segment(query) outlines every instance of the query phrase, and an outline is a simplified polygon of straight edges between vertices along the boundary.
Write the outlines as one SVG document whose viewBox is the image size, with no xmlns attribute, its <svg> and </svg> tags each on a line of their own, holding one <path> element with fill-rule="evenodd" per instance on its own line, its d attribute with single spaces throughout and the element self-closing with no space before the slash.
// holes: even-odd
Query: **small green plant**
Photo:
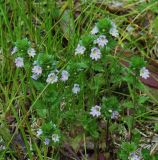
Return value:
<svg viewBox="0 0 158 160">
<path fill-rule="evenodd" d="M 36 137 L 40 139 L 44 145 L 57 147 L 65 138 L 64 132 L 60 128 L 64 128 L 70 132 L 75 127 L 80 126 L 84 131 L 86 135 L 90 135 L 95 140 L 99 140 L 99 132 L 101 129 L 99 123 L 103 120 L 106 125 L 106 129 L 108 134 L 109 127 L 113 128 L 115 133 L 114 125 L 119 121 L 124 120 L 124 123 L 127 124 L 129 131 L 134 127 L 134 116 L 139 112 L 141 104 L 145 102 L 144 97 L 137 97 L 135 89 L 140 88 L 141 84 L 138 79 L 139 75 L 146 79 L 149 75 L 148 70 L 144 67 L 145 63 L 144 59 L 137 57 L 132 58 L 129 68 L 127 70 L 122 66 L 118 57 L 114 55 L 117 42 L 119 35 L 116 25 L 108 18 L 104 18 L 96 23 L 90 34 L 86 34 L 82 36 L 74 52 L 74 57 L 64 64 L 62 63 L 52 55 L 45 52 L 41 53 L 37 53 L 34 48 L 31 47 L 31 43 L 25 38 L 16 42 L 12 52 L 15 59 L 15 64 L 17 68 L 23 68 L 30 78 L 29 82 L 30 88 L 32 87 L 36 89 L 36 95 L 42 93 L 41 97 L 37 99 L 33 107 L 38 117 L 43 119 L 42 124 L 36 131 Z M 126 99 L 126 103 L 122 103 L 120 97 L 113 94 L 112 92 L 113 88 L 118 88 L 120 84 L 126 82 L 130 93 L 133 99 Z M 136 145 L 133 143 L 123 142 L 119 155 L 122 160 L 127 160 L 129 156 L 134 156 L 136 149 Z M 129 117 L 122 117 L 124 110 L 129 108 L 135 110 L 131 118 Z M 109 148 L 109 144 L 107 143 L 107 148 Z"/>
<path fill-rule="evenodd" d="M 38 1 L 14 1 L 9 0 L 0 2 L 0 26 L 1 30 L 0 47 L 0 120 L 1 124 L 0 133 L 0 159 L 37 159 L 42 160 L 51 159 L 55 160 L 66 159 L 82 159 L 86 160 L 91 159 L 147 160 L 157 160 L 157 144 L 156 140 L 158 128 L 157 119 L 157 89 L 151 88 L 153 81 L 157 85 L 157 63 L 158 47 L 157 43 L 158 37 L 157 26 L 157 0 L 121 1 L 95 1 L 86 0 L 76 1 Z"/>
</svg>

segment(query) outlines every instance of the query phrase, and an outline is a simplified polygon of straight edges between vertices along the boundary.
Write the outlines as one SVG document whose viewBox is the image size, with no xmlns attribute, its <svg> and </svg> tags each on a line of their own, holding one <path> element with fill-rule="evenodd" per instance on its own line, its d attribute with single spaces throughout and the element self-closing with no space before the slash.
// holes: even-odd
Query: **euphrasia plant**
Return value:
<svg viewBox="0 0 158 160">
<path fill-rule="evenodd" d="M 64 135 L 64 130 L 61 135 L 60 128 L 65 128 L 65 134 L 68 130 L 70 132 L 76 128 L 80 127 L 87 135 L 91 135 L 94 140 L 99 139 L 99 134 L 103 134 L 101 124 L 103 121 L 106 125 L 107 134 L 111 134 L 111 132 L 117 133 L 121 131 L 115 127 L 117 123 L 123 121 L 122 127 L 126 124 L 131 130 L 133 123 L 131 126 L 131 117 L 122 117 L 125 109 L 133 108 L 133 105 L 142 106 L 146 99 L 143 97 L 136 97 L 135 94 L 133 100 L 126 98 L 124 103 L 119 95 L 114 94 L 121 84 L 126 82 L 127 84 L 131 85 L 130 76 L 139 85 L 138 77 L 140 76 L 145 79 L 149 77 L 149 71 L 144 67 L 145 63 L 143 59 L 133 58 L 128 68 L 126 68 L 120 64 L 119 57 L 116 56 L 115 49 L 119 37 L 119 33 L 116 24 L 108 18 L 105 18 L 98 21 L 90 32 L 82 36 L 74 51 L 74 56 L 64 64 L 60 62 L 60 60 L 53 56 L 56 54 L 41 53 L 37 54 L 35 50 L 31 47 L 31 43 L 26 39 L 21 40 L 16 42 L 14 47 L 12 53 L 15 58 L 15 65 L 19 68 L 24 68 L 32 74 L 30 76 L 32 84 L 36 90 L 36 94 L 43 92 L 42 97 L 36 101 L 34 108 L 38 116 L 43 119 L 43 123 L 37 131 L 37 136 L 43 141 L 45 145 L 54 145 L 60 142 L 62 135 Z M 131 156 L 137 148 L 132 146 L 132 149 L 127 152 L 119 153 L 122 154 L 126 154 L 126 157 Z M 108 139 L 111 135 L 106 135 Z M 136 114 L 138 110 L 135 109 Z M 107 140 L 107 146 L 109 145 Z"/>
</svg>

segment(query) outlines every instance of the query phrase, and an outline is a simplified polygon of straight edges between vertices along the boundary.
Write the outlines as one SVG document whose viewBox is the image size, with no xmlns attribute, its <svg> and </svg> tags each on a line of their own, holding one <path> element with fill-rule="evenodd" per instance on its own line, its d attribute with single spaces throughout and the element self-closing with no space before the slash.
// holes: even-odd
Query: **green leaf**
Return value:
<svg viewBox="0 0 158 160">
<path fill-rule="evenodd" d="M 108 97 L 103 97 L 102 100 L 102 109 L 101 109 L 103 114 L 106 118 L 110 118 L 111 116 L 112 111 L 121 111 L 120 104 L 119 106 L 118 99 L 114 96 L 109 97 L 107 98 Z"/>
<path fill-rule="evenodd" d="M 85 69 L 89 68 L 89 61 L 85 60 L 82 61 L 77 63 L 76 62 L 77 69 Z"/>
<path fill-rule="evenodd" d="M 112 26 L 110 19 L 106 18 L 100 20 L 99 21 L 96 25 L 97 25 L 97 26 L 101 32 L 109 33 L 109 31 Z"/>
<path fill-rule="evenodd" d="M 94 37 L 96 36 L 92 35 L 87 34 L 87 35 L 82 36 L 80 43 L 82 45 L 86 47 L 87 48 L 92 47 L 94 39 L 96 38 Z"/>
<path fill-rule="evenodd" d="M 141 70 L 139 69 L 143 67 L 144 66 L 145 66 L 146 63 L 145 62 L 143 57 L 135 56 L 134 55 L 131 59 L 131 66 L 130 67 L 135 70 L 136 69 Z"/>
<path fill-rule="evenodd" d="M 143 157 L 144 160 L 148 160 L 151 159 L 150 155 L 150 151 L 146 149 L 142 149 L 142 153 Z"/>
<path fill-rule="evenodd" d="M 78 135 L 74 138 L 71 139 L 70 143 L 75 152 L 77 153 L 79 149 L 81 140 L 82 140 L 83 136 L 84 135 L 80 134 Z"/>
<path fill-rule="evenodd" d="M 133 75 L 129 74 L 124 76 L 123 75 L 122 80 L 125 81 L 130 84 L 134 84 L 135 80 L 135 77 Z"/>
<path fill-rule="evenodd" d="M 132 129 L 134 121 L 134 118 L 131 116 L 126 116 L 125 118 L 124 116 L 124 120 L 127 124 L 129 129 Z"/>
<path fill-rule="evenodd" d="M 156 123 L 155 122 L 154 131 L 158 132 L 158 123 Z"/>
<path fill-rule="evenodd" d="M 40 66 L 47 66 L 47 65 L 52 67 L 53 64 L 56 65 L 56 61 L 55 63 L 54 58 L 52 55 L 49 55 L 45 53 L 40 53 L 39 55 L 38 53 L 37 62 Z"/>
<path fill-rule="evenodd" d="M 136 151 L 137 147 L 135 143 L 134 142 L 128 143 L 130 142 L 123 142 L 122 147 L 124 150 L 130 153 Z"/>
<path fill-rule="evenodd" d="M 158 17 L 157 15 L 155 19 L 154 17 L 153 26 L 153 31 L 155 34 L 155 31 L 158 35 L 158 29 L 157 31 L 158 25 Z"/>
<path fill-rule="evenodd" d="M 41 109 L 36 109 L 36 111 L 39 116 L 39 117 L 44 118 L 46 118 L 47 114 L 47 109 L 43 109 L 39 108 Z"/>
<path fill-rule="evenodd" d="M 46 85 L 38 81 L 32 80 L 32 82 L 34 86 L 38 91 L 42 91 L 45 87 Z"/>
<path fill-rule="evenodd" d="M 94 90 L 95 90 L 95 94 L 96 94 L 100 91 L 99 90 L 105 83 L 104 75 L 101 73 L 97 74 L 96 74 L 91 81 L 91 83 L 89 85 L 90 88 Z"/>
<path fill-rule="evenodd" d="M 105 71 L 105 69 L 103 65 L 98 63 L 93 63 L 92 68 L 94 71 L 103 72 Z"/>
<path fill-rule="evenodd" d="M 22 52 L 26 52 L 29 47 L 30 47 L 30 43 L 28 39 L 26 38 L 25 38 L 21 40 L 18 40 L 15 44 L 18 49 L 18 51 Z"/>
<path fill-rule="evenodd" d="M 121 145 L 121 147 L 119 151 L 119 156 L 121 160 L 127 160 L 130 153 L 135 152 L 137 148 L 136 144 L 132 142 L 131 143 L 127 142 L 123 142 Z"/>
<path fill-rule="evenodd" d="M 48 135 L 46 134 L 51 134 L 53 130 L 53 125 L 52 121 L 48 121 L 50 122 L 47 122 L 42 125 L 42 130 L 44 131 L 44 135 L 45 134 Z"/>
<path fill-rule="evenodd" d="M 99 137 L 98 129 L 98 125 L 97 124 L 96 119 L 92 119 L 86 115 L 82 115 L 80 118 L 83 128 L 89 133 L 92 137 L 97 138 Z"/>
<path fill-rule="evenodd" d="M 140 133 L 137 131 L 139 130 L 133 129 L 132 134 L 132 142 L 133 142 L 138 145 L 140 141 L 141 137 Z"/>
<path fill-rule="evenodd" d="M 64 35 L 67 40 L 69 40 L 71 36 L 71 34 L 72 36 L 75 30 L 74 27 L 75 26 L 74 22 L 73 17 L 71 14 L 71 10 L 67 10 L 69 9 L 65 10 L 63 14 L 61 19 L 60 20 L 60 24 L 62 29 L 64 33 L 63 35 Z"/>
<path fill-rule="evenodd" d="M 133 102 L 131 101 L 124 101 L 122 105 L 124 108 L 129 108 L 130 109 L 134 108 Z"/>
<path fill-rule="evenodd" d="M 138 102 L 139 104 L 143 104 L 150 98 L 147 96 L 139 96 Z"/>
</svg>

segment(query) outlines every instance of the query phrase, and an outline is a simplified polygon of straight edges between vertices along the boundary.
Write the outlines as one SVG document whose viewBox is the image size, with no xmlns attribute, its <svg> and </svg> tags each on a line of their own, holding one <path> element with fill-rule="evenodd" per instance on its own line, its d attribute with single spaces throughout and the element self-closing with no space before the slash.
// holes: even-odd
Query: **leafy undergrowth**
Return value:
<svg viewBox="0 0 158 160">
<path fill-rule="evenodd" d="M 21 0 L 17 1 L 7 0 L 0 2 L 0 22 L 1 34 L 0 45 L 1 49 L 0 54 L 0 110 L 1 121 L 0 136 L 0 159 L 16 159 L 23 160 L 28 159 L 32 160 L 36 159 L 45 160 L 49 159 L 60 160 L 72 159 L 79 160 L 93 160 L 97 159 L 102 160 L 158 160 L 157 150 L 158 144 L 158 130 L 157 87 L 153 88 L 157 82 L 157 57 L 158 49 L 157 44 L 158 30 L 157 15 L 158 11 L 157 8 L 158 4 L 157 0 L 141 1 L 134 0 L 126 1 L 79 1 L 42 1 L 38 0 L 25 2 Z"/>
</svg>

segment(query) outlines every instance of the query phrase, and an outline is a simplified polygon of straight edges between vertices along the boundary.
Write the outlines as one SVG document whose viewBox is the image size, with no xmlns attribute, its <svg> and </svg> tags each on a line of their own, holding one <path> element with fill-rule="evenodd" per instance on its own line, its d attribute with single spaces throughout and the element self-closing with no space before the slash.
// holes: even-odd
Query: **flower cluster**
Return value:
<svg viewBox="0 0 158 160">
<path fill-rule="evenodd" d="M 13 55 L 16 57 L 15 60 L 15 64 L 17 68 L 25 68 L 25 64 L 24 62 L 28 63 L 31 68 L 32 73 L 31 77 L 33 80 L 37 80 L 40 78 L 42 79 L 47 83 L 52 84 L 57 82 L 59 78 L 56 72 L 57 70 L 53 65 L 54 60 L 52 57 L 52 56 L 42 53 L 37 55 L 37 59 L 35 61 L 36 52 L 34 48 L 31 48 L 31 44 L 26 38 L 16 42 L 16 46 L 13 49 L 11 53 Z M 70 75 L 68 71 L 67 70 L 63 70 L 61 73 L 61 77 L 60 80 L 64 82 L 66 82 L 69 78 Z M 77 52 L 80 52 L 80 50 L 84 50 L 84 48 L 81 48 L 79 46 Z M 30 66 L 30 62 L 32 62 L 33 60 L 33 66 Z M 44 79 L 44 76 L 45 78 L 47 73 L 47 78 Z M 49 64 L 45 65 L 45 63 L 48 63 L 49 61 Z M 26 66 L 28 66 L 27 63 Z"/>
<path fill-rule="evenodd" d="M 47 73 L 48 71 L 47 77 L 45 81 L 46 83 L 53 84 L 57 82 L 58 82 L 59 78 L 58 77 L 59 71 L 57 69 L 53 68 L 52 68 L 49 66 L 43 66 L 43 69 L 41 66 L 37 65 L 38 64 L 37 60 L 36 63 L 33 64 L 36 64 L 32 69 L 32 71 L 33 75 L 31 77 L 35 80 L 37 80 L 43 72 L 43 71 L 47 71 L 44 73 Z M 64 82 L 66 82 L 69 78 L 70 74 L 69 73 L 67 70 L 63 70 L 61 73 L 61 77 L 60 80 Z"/>
<path fill-rule="evenodd" d="M 39 138 L 41 137 L 41 139 L 43 135 L 45 138 L 44 139 L 44 144 L 48 146 L 50 143 L 51 142 L 55 143 L 59 143 L 60 139 L 60 136 L 58 134 L 54 133 L 52 134 L 51 138 L 49 137 L 50 138 L 44 136 L 44 134 L 43 130 L 41 128 L 37 130 L 36 136 Z"/>
<path fill-rule="evenodd" d="M 25 61 L 27 64 L 28 59 L 30 58 L 34 58 L 36 54 L 36 53 L 35 49 L 31 47 L 31 45 L 30 40 L 29 42 L 27 38 L 20 40 L 15 43 L 15 47 L 12 49 L 11 53 L 14 57 L 15 55 L 15 64 L 17 68 L 23 68 L 25 65 Z"/>
<path fill-rule="evenodd" d="M 109 41 L 107 37 L 111 38 L 110 37 L 110 36 L 114 37 L 118 37 L 119 34 L 116 26 L 115 23 L 107 19 L 105 19 L 105 23 L 109 23 L 111 27 L 108 31 L 108 32 L 103 33 L 102 31 L 102 27 L 104 26 L 99 27 L 99 26 L 98 22 L 91 31 L 90 33 L 91 33 L 90 35 L 92 39 L 94 39 L 92 44 L 89 45 L 93 47 L 90 48 L 90 50 L 84 46 L 84 39 L 83 41 L 81 40 L 79 44 L 78 44 L 76 49 L 75 50 L 75 55 L 82 55 L 86 52 L 88 52 L 91 59 L 97 61 L 100 59 L 101 59 L 102 53 L 102 51 L 101 50 L 105 48 L 108 45 Z"/>
<path fill-rule="evenodd" d="M 101 109 L 105 108 L 104 107 L 102 108 L 98 105 L 93 106 L 90 110 L 90 115 L 92 115 L 94 117 L 100 117 L 101 115 Z M 110 114 L 111 112 L 111 117 L 109 117 L 113 120 L 118 120 L 120 116 L 119 112 L 117 111 L 115 111 L 109 110 Z"/>
</svg>

